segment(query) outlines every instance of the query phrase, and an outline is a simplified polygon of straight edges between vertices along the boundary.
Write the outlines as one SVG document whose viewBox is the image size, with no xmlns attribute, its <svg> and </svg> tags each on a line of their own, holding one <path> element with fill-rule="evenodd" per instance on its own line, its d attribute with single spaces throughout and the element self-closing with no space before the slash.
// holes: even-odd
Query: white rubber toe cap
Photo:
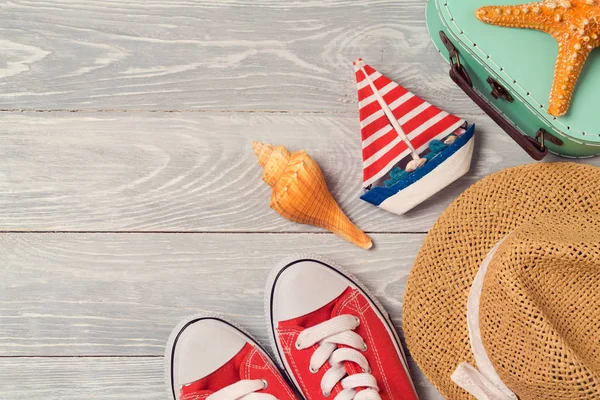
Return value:
<svg viewBox="0 0 600 400">
<path fill-rule="evenodd" d="M 248 341 L 246 337 L 234 327 L 218 319 L 208 318 L 190 322 L 180 333 L 174 344 L 172 366 L 173 380 L 176 387 L 197 381 L 209 375 L 224 365 L 240 352 Z"/>
<path fill-rule="evenodd" d="M 274 324 L 306 315 L 323 307 L 338 297 L 347 287 L 352 286 L 350 281 L 334 269 L 315 260 L 303 260 L 291 263 L 273 272 L 271 302 L 271 316 Z"/>
</svg>

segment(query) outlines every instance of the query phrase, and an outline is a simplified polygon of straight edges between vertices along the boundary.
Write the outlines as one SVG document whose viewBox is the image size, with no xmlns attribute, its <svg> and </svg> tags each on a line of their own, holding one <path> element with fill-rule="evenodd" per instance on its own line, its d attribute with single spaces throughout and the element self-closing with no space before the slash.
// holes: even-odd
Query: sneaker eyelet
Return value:
<svg viewBox="0 0 600 400">
<path fill-rule="evenodd" d="M 361 352 L 366 352 L 368 349 L 368 347 L 366 343 L 364 341 L 363 344 L 363 349 L 362 347 Z"/>
<path fill-rule="evenodd" d="M 331 392 L 327 392 L 323 391 L 322 394 L 323 396 L 327 398 L 328 397 L 331 395 Z"/>
<path fill-rule="evenodd" d="M 261 379 L 263 383 L 263 388 L 262 390 L 266 389 L 268 387 L 268 383 L 265 379 Z"/>
<path fill-rule="evenodd" d="M 309 370 L 312 374 L 316 374 L 318 371 L 318 369 L 314 369 L 311 365 L 309 368 Z"/>
<path fill-rule="evenodd" d="M 355 318 L 354 316 L 357 326 L 360 325 L 360 321 L 361 322 L 359 318 L 355 316 Z"/>
<path fill-rule="evenodd" d="M 296 349 L 301 350 L 301 346 L 298 340 L 297 342 L 296 340 L 295 345 Z"/>
<path fill-rule="evenodd" d="M 367 369 L 363 369 L 363 372 L 367 374 L 371 374 L 372 372 L 372 370 L 369 366 Z"/>
</svg>

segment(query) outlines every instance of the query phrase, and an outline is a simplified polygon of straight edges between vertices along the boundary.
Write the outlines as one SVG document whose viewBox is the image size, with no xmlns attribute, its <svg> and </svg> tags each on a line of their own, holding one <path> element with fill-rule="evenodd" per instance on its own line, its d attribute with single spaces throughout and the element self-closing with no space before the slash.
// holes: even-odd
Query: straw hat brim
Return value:
<svg viewBox="0 0 600 400">
<path fill-rule="evenodd" d="M 483 259 L 500 240 L 523 224 L 547 214 L 561 213 L 600 212 L 600 168 L 575 163 L 539 163 L 509 169 L 490 175 L 472 186 L 456 199 L 440 217 L 426 238 L 409 276 L 404 302 L 403 317 L 403 328 L 409 350 L 423 372 L 445 397 L 452 399 L 471 399 L 470 395 L 453 383 L 450 377 L 460 362 L 467 362 L 473 364 L 474 360 L 469 341 L 466 319 L 466 306 L 470 287 Z"/>
</svg>

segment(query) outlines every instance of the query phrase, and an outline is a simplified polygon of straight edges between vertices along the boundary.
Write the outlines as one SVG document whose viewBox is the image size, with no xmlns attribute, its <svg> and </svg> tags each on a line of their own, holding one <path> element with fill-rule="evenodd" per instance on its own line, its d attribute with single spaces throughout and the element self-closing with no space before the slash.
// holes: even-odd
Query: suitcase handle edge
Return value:
<svg viewBox="0 0 600 400">
<path fill-rule="evenodd" d="M 547 155 L 548 150 L 543 141 L 544 135 L 539 133 L 542 129 L 536 134 L 536 138 L 543 138 L 541 143 L 534 139 L 523 134 L 513 125 L 499 112 L 482 97 L 479 94 L 474 88 L 468 72 L 460 62 L 458 51 L 444 32 L 440 30 L 439 34 L 442 41 L 448 51 L 451 66 L 449 74 L 454 83 L 462 89 L 465 93 L 470 98 L 524 150 L 535 160 L 541 160 Z"/>
</svg>

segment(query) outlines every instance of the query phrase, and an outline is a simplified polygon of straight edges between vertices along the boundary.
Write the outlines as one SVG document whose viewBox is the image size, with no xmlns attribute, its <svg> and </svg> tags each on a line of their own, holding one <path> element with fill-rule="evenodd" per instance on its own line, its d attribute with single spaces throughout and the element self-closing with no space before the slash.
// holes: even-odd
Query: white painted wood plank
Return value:
<svg viewBox="0 0 600 400">
<path fill-rule="evenodd" d="M 58 400 L 80 399 L 83 395 L 89 399 L 163 399 L 164 395 L 162 353 L 168 332 L 181 317 L 200 311 L 222 313 L 249 329 L 266 347 L 268 342 L 264 327 L 262 293 L 265 279 L 271 266 L 291 251 L 318 251 L 341 263 L 368 285 L 390 312 L 397 327 L 401 325 L 401 305 L 408 271 L 424 235 L 375 235 L 376 257 L 359 249 L 345 249 L 334 235 L 306 234 L 60 234 L 0 233 L 0 262 L 3 279 L 0 284 L 0 392 L 7 398 Z M 409 356 L 410 366 L 421 400 L 436 400 L 444 398 L 427 380 Z M 235 257 L 229 254 L 231 247 L 236 249 Z M 114 358 L 104 353 L 121 355 Z"/>
<path fill-rule="evenodd" d="M 68 109 L 105 110 L 128 109 L 184 110 L 306 110 L 354 112 L 357 108 L 355 85 L 351 63 L 356 58 L 363 57 L 384 73 L 433 102 L 448 107 L 450 111 L 479 113 L 479 109 L 453 85 L 447 74 L 448 69 L 431 43 L 425 25 L 425 0 L 346 0 L 291 2 L 268 0 L 239 0 L 217 1 L 185 0 L 160 1 L 82 0 L 64 1 L 16 0 L 0 3 L 0 28 L 2 51 L 0 55 L 0 109 Z"/>
<path fill-rule="evenodd" d="M 395 322 L 400 326 L 402 301 L 406 279 L 424 235 L 373 235 L 376 250 L 368 252 L 347 244 L 332 234 L 36 234 L 0 233 L 0 271 L 3 278 L 0 282 L 0 354 L 7 356 L 163 355 L 163 345 L 174 325 L 185 316 L 201 313 L 224 313 L 229 319 L 238 322 L 263 342 L 267 341 L 264 316 L 263 291 L 269 271 L 283 258 L 295 253 L 318 252 L 340 263 L 357 276 L 380 298 Z"/>
<path fill-rule="evenodd" d="M 36 358 L 2 359 L 0 363 L 0 391 L 5 399 L 58 400 L 79 400 L 83 398 L 90 400 L 160 400 L 169 398 L 166 393 L 163 376 L 163 359 L 159 358 Z M 443 396 L 418 372 L 414 374 L 415 384 L 422 400 L 442 400 Z"/>
<path fill-rule="evenodd" d="M 454 198 L 474 182 L 495 171 L 532 161 L 527 155 L 485 116 L 468 117 L 479 125 L 472 171 L 462 179 L 402 218 L 383 211 L 360 200 L 362 175 L 361 149 L 358 118 L 354 115 L 243 113 L 24 113 L 3 113 L 0 117 L 0 230 L 73 231 L 209 231 L 316 232 L 320 230 L 286 221 L 269 208 L 270 189 L 261 179 L 262 172 L 250 147 L 253 140 L 285 145 L 292 150 L 305 149 L 321 165 L 332 193 L 353 221 L 364 230 L 371 232 L 425 232 Z M 585 162 L 600 166 L 600 157 Z"/>
<path fill-rule="evenodd" d="M 29 358 L 7 359 L 0 359 L 0 390 L 3 399 L 58 400 L 79 400 L 83 399 L 94 400 L 161 400 L 167 398 L 164 382 L 162 366 L 162 358 Z"/>
<path fill-rule="evenodd" d="M 401 307 L 407 275 L 424 235 L 375 235 L 376 251 L 368 252 L 342 245 L 334 235 L 304 234 L 44 234 L 0 233 L 0 270 L 4 279 L 0 282 L 0 373 L 0 392 L 9 398 L 78 399 L 84 394 L 89 399 L 162 399 L 162 356 L 169 331 L 184 316 L 200 312 L 221 313 L 245 327 L 266 347 L 268 342 L 263 311 L 264 284 L 269 271 L 282 258 L 293 252 L 318 251 L 343 265 L 365 283 L 383 303 L 398 328 L 401 324 Z M 417 387 L 423 399 L 440 399 L 439 395 L 411 362 Z"/>
</svg>

